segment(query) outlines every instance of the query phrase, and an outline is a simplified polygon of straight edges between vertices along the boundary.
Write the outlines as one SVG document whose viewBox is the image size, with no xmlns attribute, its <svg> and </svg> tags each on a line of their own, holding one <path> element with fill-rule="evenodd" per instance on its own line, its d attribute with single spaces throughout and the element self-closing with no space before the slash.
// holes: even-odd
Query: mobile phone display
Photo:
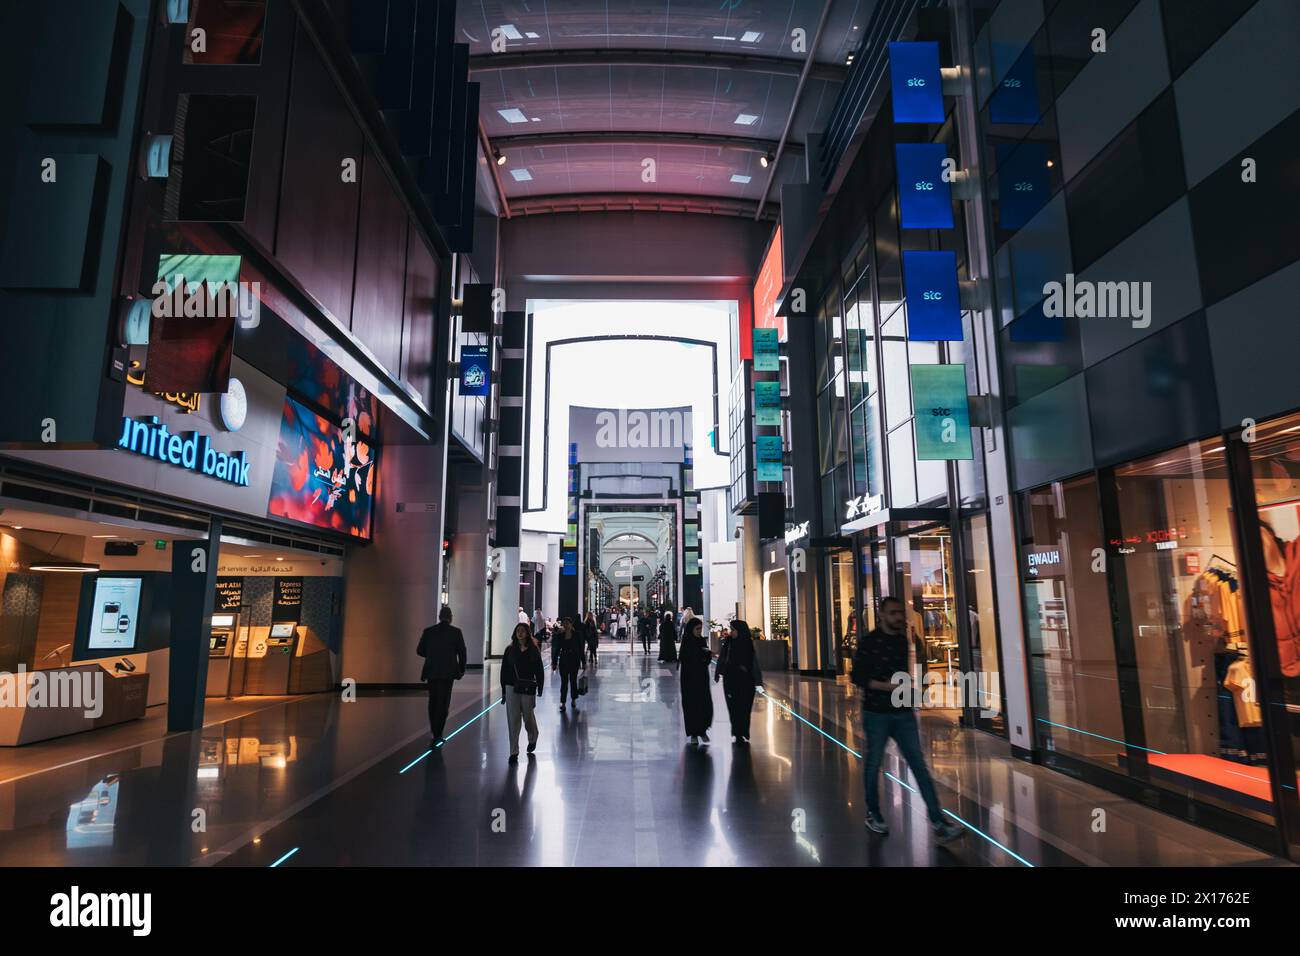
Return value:
<svg viewBox="0 0 1300 956">
<path fill-rule="evenodd" d="M 96 580 L 93 606 L 96 618 L 90 629 L 88 647 L 92 650 L 132 650 L 136 647 L 140 597 L 143 579 L 138 577 L 101 577 Z"/>
</svg>

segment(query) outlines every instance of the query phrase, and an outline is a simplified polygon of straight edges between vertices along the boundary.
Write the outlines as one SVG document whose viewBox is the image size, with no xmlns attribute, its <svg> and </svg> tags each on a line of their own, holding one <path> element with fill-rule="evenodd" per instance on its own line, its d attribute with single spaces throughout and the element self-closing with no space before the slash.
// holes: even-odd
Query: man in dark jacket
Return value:
<svg viewBox="0 0 1300 956">
<path fill-rule="evenodd" d="M 889 829 L 881 814 L 879 799 L 879 776 L 886 746 L 891 737 L 915 778 L 926 807 L 933 831 L 940 842 L 947 842 L 964 834 L 963 828 L 946 819 L 922 752 L 913 700 L 921 695 L 908 692 L 912 683 L 909 665 L 908 640 L 904 605 L 897 597 L 887 596 L 881 600 L 879 608 L 880 626 L 860 640 L 853 658 L 852 681 L 863 690 L 862 722 L 866 738 L 864 781 L 867 810 L 865 825 L 874 833 L 887 836 Z"/>
<path fill-rule="evenodd" d="M 424 630 L 416 652 L 426 659 L 420 677 L 428 683 L 429 698 L 428 709 L 431 731 L 435 747 L 444 741 L 443 735 L 451 701 L 453 682 L 464 676 L 467 656 L 464 638 L 460 629 L 452 626 L 452 610 L 444 605 L 440 611 L 438 624 Z"/>
</svg>

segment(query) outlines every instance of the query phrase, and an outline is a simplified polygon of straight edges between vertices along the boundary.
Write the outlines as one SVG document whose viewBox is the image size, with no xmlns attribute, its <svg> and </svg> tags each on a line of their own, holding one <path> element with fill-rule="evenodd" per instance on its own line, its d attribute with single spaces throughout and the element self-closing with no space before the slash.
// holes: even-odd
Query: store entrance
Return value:
<svg viewBox="0 0 1300 956">
<path fill-rule="evenodd" d="M 926 710 L 958 722 L 962 709 L 962 667 L 958 629 L 958 598 L 954 575 L 953 539 L 950 526 L 935 525 L 913 531 L 895 540 L 900 593 L 908 609 L 909 631 L 912 641 L 911 660 L 914 685 L 925 693 Z"/>
</svg>

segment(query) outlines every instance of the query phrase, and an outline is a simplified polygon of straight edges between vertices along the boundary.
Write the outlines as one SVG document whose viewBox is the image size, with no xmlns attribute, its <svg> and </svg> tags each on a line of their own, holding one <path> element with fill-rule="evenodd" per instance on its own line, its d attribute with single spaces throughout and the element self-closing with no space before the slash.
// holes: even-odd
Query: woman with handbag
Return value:
<svg viewBox="0 0 1300 956">
<path fill-rule="evenodd" d="M 540 651 L 528 625 L 519 622 L 513 631 L 511 644 L 503 655 L 500 681 L 505 702 L 511 750 L 509 760 L 513 763 L 518 761 L 518 738 L 521 721 L 527 730 L 528 740 L 527 752 L 531 755 L 535 751 L 538 735 L 538 727 L 535 715 L 536 700 L 542 693 L 545 669 Z"/>
<path fill-rule="evenodd" d="M 715 681 L 722 680 L 734 742 L 748 744 L 749 740 L 751 716 L 756 687 L 760 686 L 763 682 L 756 651 L 747 623 L 741 620 L 733 620 L 730 625 L 731 635 L 723 641 L 715 674 Z"/>
<path fill-rule="evenodd" d="M 679 665 L 682 707 L 686 734 L 692 743 L 709 742 L 708 732 L 713 716 L 713 704 L 708 671 L 712 654 L 702 633 L 703 620 L 699 618 L 693 618 L 688 622 L 682 639 Z"/>
<path fill-rule="evenodd" d="M 552 659 L 552 670 L 559 670 L 561 712 L 566 711 L 566 697 L 571 697 L 575 708 L 579 697 L 578 672 L 586 670 L 586 643 L 582 634 L 575 630 L 572 619 L 565 616 L 562 632 L 554 638 L 554 651 Z"/>
</svg>

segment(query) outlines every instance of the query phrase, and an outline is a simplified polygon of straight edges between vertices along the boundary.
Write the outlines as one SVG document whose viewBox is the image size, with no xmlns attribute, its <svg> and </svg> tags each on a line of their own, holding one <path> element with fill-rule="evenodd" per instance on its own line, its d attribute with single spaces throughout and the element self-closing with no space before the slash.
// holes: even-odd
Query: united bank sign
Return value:
<svg viewBox="0 0 1300 956">
<path fill-rule="evenodd" d="M 118 445 L 120 449 L 192 471 L 237 486 L 248 487 L 250 462 L 242 451 L 227 454 L 215 449 L 207 436 L 195 432 L 173 433 L 155 416 L 133 420 L 130 416 L 123 418 L 123 430 Z"/>
</svg>

